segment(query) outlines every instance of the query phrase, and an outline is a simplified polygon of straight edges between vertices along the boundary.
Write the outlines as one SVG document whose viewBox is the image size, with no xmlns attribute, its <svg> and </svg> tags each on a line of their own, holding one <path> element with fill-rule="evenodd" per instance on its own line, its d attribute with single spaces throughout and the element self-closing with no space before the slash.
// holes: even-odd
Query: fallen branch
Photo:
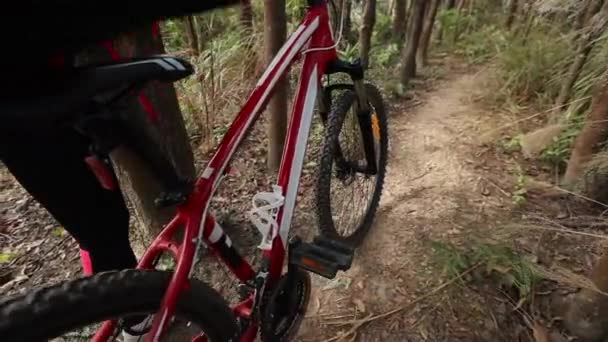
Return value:
<svg viewBox="0 0 608 342">
<path fill-rule="evenodd" d="M 579 235 L 598 238 L 608 240 L 608 235 L 594 234 L 592 233 L 582 232 L 565 228 L 559 228 L 543 226 L 538 226 L 530 224 L 526 225 L 527 224 L 519 224 L 517 225 L 512 225 L 512 227 L 526 229 L 532 229 L 552 231 L 557 232 L 571 234 L 575 235 Z"/>
<path fill-rule="evenodd" d="M 331 338 L 324 340 L 324 342 L 332 342 L 356 334 L 359 328 L 365 324 L 394 314 L 402 311 L 434 295 L 457 281 L 462 279 L 463 276 L 470 273 L 481 265 L 481 263 L 477 263 L 461 273 L 449 280 L 434 288 L 434 289 L 411 302 L 401 304 L 395 308 L 381 314 L 375 315 L 370 314 L 364 318 L 360 319 L 341 322 L 336 323 L 336 325 L 352 325 L 351 329 L 344 334 L 340 334 Z"/>
<path fill-rule="evenodd" d="M 577 102 L 583 101 L 587 100 L 591 98 L 591 96 L 587 96 L 582 98 L 574 100 L 570 102 L 563 105 L 559 105 L 536 113 L 527 117 L 513 121 L 510 123 L 494 129 L 484 132 L 482 136 L 488 135 L 495 132 L 503 130 L 510 127 L 514 126 L 519 123 L 527 121 L 544 114 L 553 112 L 555 110 L 559 109 L 563 107 L 569 106 Z"/>
<path fill-rule="evenodd" d="M 512 195 L 503 189 L 497 184 L 488 178 L 484 177 L 483 178 L 486 182 L 494 187 L 498 190 L 505 196 L 508 198 L 511 198 L 512 196 Z"/>
</svg>

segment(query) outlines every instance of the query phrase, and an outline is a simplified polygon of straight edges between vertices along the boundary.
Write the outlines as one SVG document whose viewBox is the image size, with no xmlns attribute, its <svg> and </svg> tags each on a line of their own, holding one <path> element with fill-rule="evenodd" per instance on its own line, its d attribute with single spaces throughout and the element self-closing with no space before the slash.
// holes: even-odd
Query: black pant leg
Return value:
<svg viewBox="0 0 608 342">
<path fill-rule="evenodd" d="M 23 187 L 53 215 L 56 219 L 78 242 L 83 249 L 89 252 L 94 272 L 135 267 L 136 259 L 129 243 L 129 214 L 120 190 L 109 191 L 101 187 L 99 183 L 84 161 L 88 151 L 88 140 L 71 128 L 63 128 L 52 132 L 20 133 L 3 134 L 0 138 L 0 158 Z"/>
</svg>

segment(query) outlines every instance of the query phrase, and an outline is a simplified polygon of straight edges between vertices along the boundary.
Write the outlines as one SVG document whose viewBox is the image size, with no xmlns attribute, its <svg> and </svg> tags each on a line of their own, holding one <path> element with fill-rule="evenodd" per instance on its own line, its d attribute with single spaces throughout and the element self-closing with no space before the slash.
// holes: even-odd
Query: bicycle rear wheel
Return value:
<svg viewBox="0 0 608 342">
<path fill-rule="evenodd" d="M 317 213 L 321 234 L 343 242 L 353 247 L 358 247 L 363 241 L 370 229 L 377 209 L 382 191 L 386 169 L 388 148 L 387 113 L 380 91 L 371 84 L 366 84 L 366 92 L 371 110 L 371 122 L 377 172 L 373 174 L 362 172 L 360 165 L 367 164 L 361 132 L 356 111 L 356 93 L 352 90 L 346 90 L 335 100 L 327 120 L 326 130 L 317 184 Z M 362 205 L 358 209 L 357 204 Z"/>
<path fill-rule="evenodd" d="M 50 287 L 39 289 L 24 295 L 6 299 L 0 302 L 0 341 L 42 341 L 57 337 L 67 332 L 109 319 L 116 319 L 138 315 L 154 314 L 159 308 L 162 297 L 171 279 L 171 272 L 137 270 L 120 271 L 100 273 L 93 276 L 66 282 Z M 232 341 L 237 332 L 236 320 L 223 298 L 207 285 L 194 279 L 183 293 L 176 307 L 176 317 L 188 320 L 202 330 L 209 341 Z"/>
</svg>

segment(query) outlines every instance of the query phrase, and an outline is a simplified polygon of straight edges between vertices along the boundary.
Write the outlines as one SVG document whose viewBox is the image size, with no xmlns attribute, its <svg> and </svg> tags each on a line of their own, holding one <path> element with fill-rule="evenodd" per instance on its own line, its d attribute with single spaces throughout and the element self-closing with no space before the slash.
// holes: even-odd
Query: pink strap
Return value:
<svg viewBox="0 0 608 342">
<path fill-rule="evenodd" d="M 88 252 L 82 249 L 80 249 L 80 254 L 81 262 L 84 272 L 85 275 L 92 275 L 93 273 L 92 263 Z"/>
</svg>

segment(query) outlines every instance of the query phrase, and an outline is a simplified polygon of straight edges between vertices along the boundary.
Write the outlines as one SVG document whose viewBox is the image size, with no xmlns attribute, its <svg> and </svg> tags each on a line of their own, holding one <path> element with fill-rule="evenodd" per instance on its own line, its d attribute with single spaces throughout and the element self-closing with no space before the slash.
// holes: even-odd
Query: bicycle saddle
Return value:
<svg viewBox="0 0 608 342">
<path fill-rule="evenodd" d="M 79 67 L 70 70 L 55 79 L 50 80 L 50 85 L 45 93 L 37 94 L 27 94 L 24 98 L 14 99 L 0 99 L 0 123 L 15 120 L 23 120 L 31 122 L 31 120 L 59 120 L 65 116 L 70 116 L 86 110 L 95 98 L 99 96 L 134 86 L 142 86 L 150 81 L 173 82 L 193 74 L 193 66 L 185 60 L 174 57 L 161 55 L 142 58 L 131 58 L 98 65 Z"/>
</svg>

